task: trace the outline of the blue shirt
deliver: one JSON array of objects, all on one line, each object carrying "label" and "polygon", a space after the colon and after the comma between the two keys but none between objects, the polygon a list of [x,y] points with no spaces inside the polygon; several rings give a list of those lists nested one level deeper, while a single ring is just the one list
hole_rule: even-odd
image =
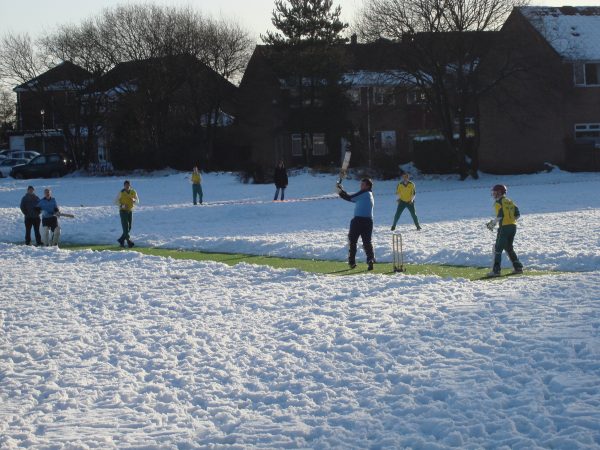
[{"label": "blue shirt", "polygon": [[55,212],[58,208],[55,198],[46,199],[44,196],[38,203],[37,205],[42,211],[42,218],[46,218],[54,216]]},{"label": "blue shirt", "polygon": [[371,190],[362,190],[356,193],[344,196],[341,197],[348,201],[355,203],[354,217],[360,217],[373,218],[374,197]]}]

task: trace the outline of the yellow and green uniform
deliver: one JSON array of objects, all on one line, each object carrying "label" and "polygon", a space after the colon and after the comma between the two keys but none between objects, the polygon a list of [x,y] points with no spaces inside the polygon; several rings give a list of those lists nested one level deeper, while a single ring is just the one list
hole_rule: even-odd
[{"label": "yellow and green uniform", "polygon": [[203,193],[201,185],[201,176],[199,172],[193,172],[191,177],[193,197],[193,204],[196,205],[197,203],[197,199],[199,196],[199,201],[201,205],[203,201]]},{"label": "yellow and green uniform", "polygon": [[511,225],[516,225],[518,219],[520,215],[518,207],[509,199],[505,197],[502,197],[494,203],[495,212],[498,219],[500,219],[499,224],[500,226]]},{"label": "yellow and green uniform", "polygon": [[402,182],[397,185],[396,193],[399,199],[404,202],[409,203],[411,202],[416,194],[416,190],[415,185],[411,180],[406,185]]},{"label": "yellow and green uniform", "polygon": [[494,207],[499,226],[494,251],[494,262],[493,271],[499,273],[501,269],[501,265],[502,251],[506,252],[515,270],[522,270],[522,265],[514,251],[513,244],[516,233],[516,226],[517,220],[520,216],[520,212],[516,204],[511,200],[503,196],[494,202]]},{"label": "yellow and green uniform", "polygon": [[119,203],[120,210],[125,211],[133,211],[134,206],[138,199],[136,191],[133,189],[129,189],[129,191],[122,189],[119,194],[117,200],[118,205]]},{"label": "yellow and green uniform", "polygon": [[122,236],[118,239],[121,244],[126,240],[129,242],[130,238],[130,231],[132,227],[132,211],[138,199],[137,192],[133,189],[129,189],[129,191],[122,189],[117,198],[117,202],[119,205],[119,211],[122,228]]},{"label": "yellow and green uniform", "polygon": [[421,228],[417,217],[413,200],[416,194],[415,184],[411,181],[405,184],[402,182],[397,185],[396,194],[398,197],[398,204],[391,229],[394,230],[399,219],[404,209],[407,208],[411,215],[417,230]]}]

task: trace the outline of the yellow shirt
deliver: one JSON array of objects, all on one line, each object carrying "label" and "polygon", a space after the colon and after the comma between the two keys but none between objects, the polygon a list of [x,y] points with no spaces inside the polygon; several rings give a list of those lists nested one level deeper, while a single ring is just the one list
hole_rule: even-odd
[{"label": "yellow shirt", "polygon": [[199,172],[197,173],[192,173],[191,180],[193,185],[194,184],[200,184],[201,182],[201,176]]},{"label": "yellow shirt", "polygon": [[494,203],[496,217],[501,217],[500,226],[509,225],[516,225],[518,217],[521,216],[518,207],[509,199],[505,197],[502,197]]},{"label": "yellow shirt", "polygon": [[397,186],[396,193],[399,199],[404,202],[408,203],[412,201],[416,193],[415,185],[411,180],[405,185],[401,181]]},{"label": "yellow shirt", "polygon": [[117,198],[117,202],[121,210],[127,211],[131,211],[134,207],[135,203],[138,202],[137,192],[133,189],[130,189],[128,193],[124,188],[120,192]]}]

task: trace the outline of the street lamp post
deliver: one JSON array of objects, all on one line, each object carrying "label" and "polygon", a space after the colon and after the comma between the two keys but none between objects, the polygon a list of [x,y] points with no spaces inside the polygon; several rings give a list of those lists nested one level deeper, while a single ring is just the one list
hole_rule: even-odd
[{"label": "street lamp post", "polygon": [[41,114],[42,126],[42,154],[45,154],[45,119],[44,121],[45,115],[45,110],[43,109],[41,109],[40,114]]}]

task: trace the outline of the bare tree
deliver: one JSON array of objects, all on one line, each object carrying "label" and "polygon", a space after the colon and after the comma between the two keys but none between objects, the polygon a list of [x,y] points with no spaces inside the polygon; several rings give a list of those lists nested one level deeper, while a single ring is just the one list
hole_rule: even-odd
[{"label": "bare tree", "polygon": [[[407,64],[403,69],[406,75],[404,82],[413,86],[426,96],[427,102],[437,118],[446,141],[456,155],[459,173],[464,180],[469,174],[477,177],[478,159],[475,154],[471,161],[466,160],[466,116],[469,111],[477,115],[479,96],[486,87],[481,83],[498,82],[490,79],[483,82],[478,73],[479,64],[493,46],[492,37],[486,32],[499,30],[514,7],[524,5],[524,0],[370,0],[363,8],[357,20],[356,29],[363,40],[372,40],[382,37],[407,43]],[[459,141],[454,140],[454,123],[458,123]]]},{"label": "bare tree", "polygon": [[14,97],[10,91],[4,89],[0,89],[0,123],[10,123],[14,122],[15,114],[15,101]]},{"label": "bare tree", "polygon": [[4,83],[8,85],[22,84],[36,77],[51,66],[52,62],[48,56],[42,53],[28,34],[5,34],[0,41],[0,80]]},{"label": "bare tree", "polygon": [[15,99],[13,93],[4,89],[0,89],[0,144],[6,143],[8,139],[6,132],[14,127],[15,115]]},{"label": "bare tree", "polygon": [[[81,109],[86,115],[79,120],[84,121],[88,132],[84,139],[85,149],[80,150],[81,154],[90,155],[95,133],[100,130],[103,123],[115,123],[104,116],[112,113],[104,84],[106,74],[119,63],[140,61],[150,68],[144,77],[145,98],[136,100],[133,104],[138,105],[140,101],[147,105],[133,108],[135,112],[153,117],[138,121],[152,127],[145,135],[149,140],[148,144],[158,152],[161,145],[162,129],[165,125],[164,115],[169,109],[165,103],[173,92],[183,82],[191,80],[197,67],[193,63],[186,68],[174,64],[174,58],[191,57],[205,64],[218,74],[232,81],[239,80],[249,58],[252,42],[247,31],[235,22],[208,18],[189,7],[180,8],[143,4],[130,4],[104,10],[79,24],[60,27],[56,31],[40,40],[44,50],[57,60],[71,61],[92,73],[85,89],[80,93]],[[120,80],[133,82],[121,85],[118,94],[114,91],[109,94],[124,97],[135,95],[141,80]],[[217,90],[211,92],[212,104],[210,117],[216,117],[222,103]],[[73,136],[73,142],[82,142],[81,136]],[[209,126],[208,134],[217,132]]]}]

